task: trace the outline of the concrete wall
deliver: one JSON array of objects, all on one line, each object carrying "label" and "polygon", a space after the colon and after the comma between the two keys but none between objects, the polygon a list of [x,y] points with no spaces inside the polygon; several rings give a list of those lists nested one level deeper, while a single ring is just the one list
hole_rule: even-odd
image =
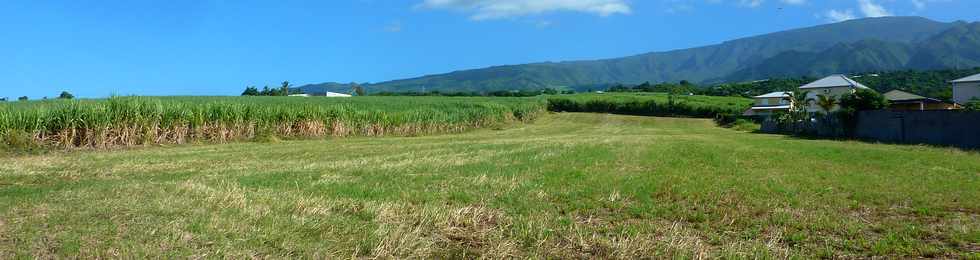
[{"label": "concrete wall", "polygon": [[973,98],[980,98],[980,82],[973,82],[969,83],[953,83],[953,101],[959,104],[965,104],[969,102]]},{"label": "concrete wall", "polygon": [[855,136],[859,138],[887,142],[917,144],[928,144],[950,146],[975,149],[980,147],[980,112],[948,111],[863,111],[858,114]]}]

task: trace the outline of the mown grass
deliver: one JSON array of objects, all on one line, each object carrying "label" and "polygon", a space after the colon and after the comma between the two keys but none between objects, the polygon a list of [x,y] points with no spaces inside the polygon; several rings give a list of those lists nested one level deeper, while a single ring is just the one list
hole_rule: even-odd
[{"label": "mown grass", "polygon": [[536,99],[418,97],[414,98],[384,97],[331,98],[243,97],[117,97],[102,100],[18,102],[0,105],[0,143],[11,149],[38,147],[95,148],[164,144],[181,144],[191,142],[215,142],[292,137],[415,135],[458,132],[469,129],[530,120],[545,109],[543,101]]},{"label": "mown grass", "polygon": [[70,152],[0,158],[0,258],[188,258],[305,257],[309,258],[392,257],[444,258],[507,257],[552,258],[753,258],[978,257],[980,236],[980,154],[952,149],[804,139],[748,133],[716,127],[712,120],[564,113],[544,116],[537,121],[499,130],[483,129],[455,135],[371,138],[359,137],[324,140],[289,140],[278,143],[237,143],[104,152]]}]

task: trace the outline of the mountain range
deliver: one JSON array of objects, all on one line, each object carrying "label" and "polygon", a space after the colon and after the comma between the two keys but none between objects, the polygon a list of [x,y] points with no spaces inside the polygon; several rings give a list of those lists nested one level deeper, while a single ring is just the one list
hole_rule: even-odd
[{"label": "mountain range", "polygon": [[[916,70],[980,67],[980,22],[939,22],[920,17],[882,17],[859,19],[738,39],[707,46],[663,52],[654,52],[619,58],[582,61],[551,62],[498,66],[361,85],[369,92],[400,92],[423,91],[462,92],[484,92],[504,90],[531,90],[549,88],[582,90],[605,87],[614,84],[638,84],[644,82],[677,82],[683,80],[703,84],[746,81],[779,77],[820,76],[837,73],[859,73],[871,71]],[[350,92],[351,84],[322,83],[301,86],[296,89],[309,93],[317,93],[325,91]]]}]

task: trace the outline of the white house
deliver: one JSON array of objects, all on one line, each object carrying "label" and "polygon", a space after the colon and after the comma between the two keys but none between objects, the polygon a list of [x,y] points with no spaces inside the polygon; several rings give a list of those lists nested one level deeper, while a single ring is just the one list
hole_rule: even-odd
[{"label": "white house", "polygon": [[331,92],[326,92],[325,95],[327,97],[352,97],[352,95],[339,93]]},{"label": "white house", "polygon": [[807,91],[806,99],[806,111],[811,113],[820,112],[831,112],[839,110],[840,106],[836,105],[829,111],[824,111],[821,107],[817,105],[818,96],[821,95],[833,97],[839,100],[843,95],[856,92],[859,89],[870,89],[870,88],[843,75],[832,75],[800,87],[800,91]]},{"label": "white house", "polygon": [[790,92],[779,91],[781,92],[775,92],[753,97],[755,104],[748,110],[743,113],[744,116],[769,116],[778,111],[785,111],[787,112],[792,110],[792,102]]},{"label": "white house", "polygon": [[964,104],[968,103],[975,98],[980,99],[980,74],[979,74],[951,81],[953,90],[953,102],[960,104]]}]

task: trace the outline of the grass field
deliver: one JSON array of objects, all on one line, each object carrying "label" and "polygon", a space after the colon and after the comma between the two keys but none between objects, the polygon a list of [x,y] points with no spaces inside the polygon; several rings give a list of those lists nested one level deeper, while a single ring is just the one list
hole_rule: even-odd
[{"label": "grass field", "polygon": [[717,127],[709,120],[563,113],[545,115],[532,123],[446,135],[415,137],[358,137],[318,140],[178,146],[135,150],[71,152],[0,157],[0,258],[28,257],[51,258],[72,257],[87,258],[410,257],[435,258],[508,257],[556,258],[715,257],[929,257],[976,258],[980,249],[980,154],[953,149],[803,139],[747,133]]}]

